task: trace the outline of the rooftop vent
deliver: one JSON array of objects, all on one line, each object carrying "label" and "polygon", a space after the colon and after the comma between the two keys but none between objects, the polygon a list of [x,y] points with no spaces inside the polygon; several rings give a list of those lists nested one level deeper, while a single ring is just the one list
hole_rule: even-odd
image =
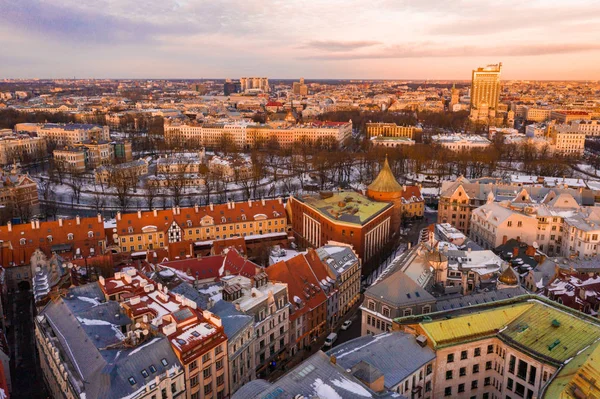
[{"label": "rooftop vent", "polygon": [[557,319],[553,319],[555,320],[552,320],[552,326],[556,328],[560,326],[561,324]]},{"label": "rooftop vent", "polygon": [[427,337],[424,335],[420,335],[416,337],[416,341],[421,347],[425,347],[427,344]]}]

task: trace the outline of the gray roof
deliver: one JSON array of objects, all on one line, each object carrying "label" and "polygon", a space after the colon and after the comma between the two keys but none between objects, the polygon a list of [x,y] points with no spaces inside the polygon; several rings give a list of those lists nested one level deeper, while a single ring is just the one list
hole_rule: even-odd
[{"label": "gray roof", "polygon": [[460,295],[460,294],[448,296],[444,296],[438,299],[436,306],[437,311],[441,311],[462,308],[474,305],[493,302],[511,298],[528,293],[523,287],[519,286],[517,287],[512,287],[484,292],[474,293],[467,295]]},{"label": "gray roof", "polygon": [[324,398],[338,397],[346,399],[354,399],[377,398],[385,399],[403,397],[395,393],[386,392],[378,394],[369,389],[338,364],[333,364],[325,353],[320,350],[273,383],[269,383],[263,380],[256,380],[246,384],[233,394],[232,399],[261,399],[266,398],[291,399],[300,394],[307,398],[319,397]]},{"label": "gray roof", "polygon": [[[121,327],[130,325],[131,321],[123,312],[119,304],[114,301],[105,302],[97,283],[72,288],[65,297],[49,303],[39,314],[46,319],[39,319],[43,326],[52,330],[57,344],[61,349],[62,358],[66,360],[71,381],[79,392],[84,392],[87,398],[119,398],[133,393],[172,367],[181,366],[166,337],[154,337],[136,347],[126,347],[121,344],[124,338]],[[150,375],[146,379],[141,373],[144,368]],[[134,384],[129,383],[129,377],[134,377]],[[167,367],[162,364],[161,359],[166,359]],[[151,364],[157,370],[153,373],[150,369]]]},{"label": "gray roof", "polygon": [[354,266],[358,262],[358,258],[350,247],[335,245],[329,245],[329,244],[316,249],[316,251],[318,256],[329,268],[337,278],[350,267]]},{"label": "gray roof", "polygon": [[183,295],[186,298],[195,302],[199,308],[204,309],[208,309],[209,299],[210,301],[210,295],[201,293],[190,284],[186,282],[182,282],[175,287],[170,288],[170,292]]},{"label": "gray roof", "polygon": [[533,186],[523,186],[504,184],[481,184],[477,182],[470,182],[465,179],[449,182],[444,182],[440,191],[442,197],[453,195],[451,194],[461,185],[470,198],[485,201],[491,191],[495,197],[495,201],[512,200],[520,193],[525,190],[533,202],[540,203],[552,192],[555,194],[570,194],[576,200],[578,204],[586,206],[594,206],[594,194],[592,190],[584,189],[580,192],[578,189]]},{"label": "gray roof", "polygon": [[378,300],[382,300],[387,303],[399,307],[412,305],[420,303],[435,302],[435,298],[427,291],[414,281],[402,270],[397,270],[379,282],[369,287],[365,292],[365,296],[369,296]]},{"label": "gray roof", "polygon": [[230,340],[248,326],[254,324],[254,317],[237,310],[235,305],[224,300],[221,300],[216,302],[210,310],[214,314],[218,315],[221,319],[224,330],[225,333]]},{"label": "gray roof", "polygon": [[398,331],[390,333],[385,333],[374,336],[368,335],[360,337],[339,345],[335,348],[327,352],[328,355],[335,356],[337,364],[346,369],[352,369],[361,362],[365,362],[381,372],[384,376],[384,384],[387,389],[391,389],[425,365],[435,359],[435,352],[427,346],[421,347],[416,341],[413,335]]}]

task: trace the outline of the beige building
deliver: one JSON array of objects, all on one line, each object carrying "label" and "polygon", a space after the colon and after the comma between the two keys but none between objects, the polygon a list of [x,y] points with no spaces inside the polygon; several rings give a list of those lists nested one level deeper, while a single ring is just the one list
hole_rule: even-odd
[{"label": "beige building", "polygon": [[242,92],[261,91],[266,93],[270,91],[269,81],[267,77],[241,77],[240,80],[241,88]]},{"label": "beige building", "polygon": [[547,107],[525,106],[525,119],[528,121],[543,122],[551,119],[552,109]]},{"label": "beige building", "polygon": [[472,71],[471,101],[470,108],[471,111],[470,116],[472,120],[487,121],[491,118],[495,118],[498,109],[501,86],[500,77],[502,63],[490,65]]},{"label": "beige building", "polygon": [[586,376],[600,372],[600,363],[595,361],[599,349],[600,325],[598,320],[536,296],[528,295],[493,303],[472,306],[470,312],[463,309],[435,313],[431,315],[398,319],[395,328],[414,335],[418,342],[433,349],[436,355],[432,385],[424,386],[422,398],[442,398],[446,397],[465,398],[471,397],[492,399],[543,398],[548,399],[581,397],[575,392],[587,392],[591,398],[600,392],[600,388],[594,379],[591,383]]},{"label": "beige building", "polygon": [[87,160],[87,152],[85,148],[79,147],[71,147],[67,146],[53,151],[53,155],[54,161],[57,166],[70,173],[81,173],[86,170]]},{"label": "beige building", "polygon": [[553,110],[551,114],[551,119],[556,121],[556,123],[568,123],[577,120],[591,120],[591,113],[584,111],[562,110]]},{"label": "beige building", "polygon": [[137,182],[140,177],[148,174],[148,161],[145,159],[140,159],[138,160],[124,163],[110,166],[101,166],[95,170],[95,179],[96,183],[107,184],[111,183],[111,178],[116,175],[120,177],[129,178],[133,184],[137,184]]},{"label": "beige building", "polygon": [[422,130],[415,126],[400,126],[393,123],[367,123],[366,126],[367,138],[378,137],[378,136],[389,137],[405,137],[413,140],[415,132]]},{"label": "beige building", "polygon": [[30,136],[25,134],[17,134],[15,135],[9,134],[0,136],[0,165],[7,165],[13,162],[24,162],[41,160],[42,157],[46,156],[46,142],[43,138]]},{"label": "beige building", "polygon": [[60,146],[64,146],[73,145],[80,142],[95,140],[110,140],[109,126],[104,126],[89,124],[47,124],[21,123],[15,125],[15,132],[23,132],[36,133],[38,137],[44,138],[49,142],[53,142]]},{"label": "beige building", "polygon": [[74,144],[74,148],[84,148],[87,154],[86,163],[86,168],[95,168],[104,165],[109,165],[114,158],[114,153],[112,145],[108,141],[102,140],[98,141],[94,140],[90,140]]},{"label": "beige building", "polygon": [[551,141],[551,145],[554,152],[561,155],[572,156],[579,156],[583,155],[585,147],[585,141],[586,133],[575,129],[574,127],[567,125],[558,125],[550,124],[548,128],[547,134]]},{"label": "beige building", "polygon": [[487,149],[491,144],[490,140],[482,136],[475,135],[461,134],[455,133],[457,134],[436,135],[432,136],[431,139],[433,144],[441,146],[452,151],[467,151],[475,149]]}]

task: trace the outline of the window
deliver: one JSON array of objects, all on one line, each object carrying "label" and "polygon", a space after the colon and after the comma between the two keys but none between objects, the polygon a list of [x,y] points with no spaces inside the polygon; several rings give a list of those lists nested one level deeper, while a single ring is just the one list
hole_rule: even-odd
[{"label": "window", "polygon": [[425,385],[425,392],[431,392],[431,381],[427,381]]},{"label": "window", "polygon": [[475,364],[474,366],[473,364],[473,374],[475,374],[479,372],[479,364]]},{"label": "window", "polygon": [[157,370],[156,369],[154,365],[150,365],[149,368],[150,372],[152,373],[156,373]]},{"label": "window", "polygon": [[525,380],[527,371],[528,365],[525,361],[521,360],[519,360],[518,364],[517,373],[517,377],[523,380]]},{"label": "window", "polygon": [[471,384],[471,389],[474,390],[472,389],[477,389],[478,387],[478,380],[473,380]]},{"label": "window", "polygon": [[130,376],[128,379],[128,380],[131,385],[135,385],[136,383],[136,379],[135,381],[134,377]]},{"label": "window", "polygon": [[161,362],[163,366],[167,366],[168,364],[167,360],[164,358],[160,360],[162,361]]},{"label": "window", "polygon": [[491,377],[486,377],[484,380],[484,386],[488,386],[491,385]]},{"label": "window", "polygon": [[217,386],[221,386],[224,382],[224,374],[222,374],[218,376],[216,380]]},{"label": "window", "polygon": [[223,352],[222,346],[220,345],[216,347],[215,350],[215,355],[217,355]]},{"label": "window", "polygon": [[488,345],[487,348],[487,354],[492,354],[494,350],[494,346],[492,345]]},{"label": "window", "polygon": [[513,379],[509,378],[508,377],[507,385],[507,389],[512,391],[513,389],[514,383]]},{"label": "window", "polygon": [[453,377],[453,372],[452,370],[448,370],[447,372],[446,370],[446,380],[451,380]]},{"label": "window", "polygon": [[70,233],[67,235],[67,239],[69,240],[73,240],[73,236],[74,237],[72,233]]},{"label": "window", "polygon": [[447,357],[447,363],[451,363],[454,362],[454,354],[448,354]]},{"label": "window", "polygon": [[212,384],[208,384],[204,386],[204,393],[205,395],[209,395],[212,391]]},{"label": "window", "polygon": [[203,363],[210,361],[211,357],[210,358],[210,353],[207,353],[203,355],[202,360]]},{"label": "window", "polygon": [[205,378],[205,379],[211,376],[211,369],[212,368],[208,367],[203,370],[203,378]]},{"label": "window", "polygon": [[190,378],[190,386],[193,387],[197,386],[199,383],[199,375],[197,374]]},{"label": "window", "polygon": [[221,370],[223,367],[223,359],[219,359],[215,364],[216,364],[216,368],[217,370]]},{"label": "window", "polygon": [[516,360],[515,356],[511,355],[510,354],[509,367],[509,373],[514,374],[515,368]]},{"label": "window", "polygon": [[426,367],[426,376],[430,375],[432,372],[432,364],[428,364]]},{"label": "window", "polygon": [[481,348],[477,347],[479,348],[475,348],[474,352],[474,356],[477,357],[481,356]]},{"label": "window", "polygon": [[458,393],[462,393],[465,392],[465,385],[466,384],[462,383],[458,385]]},{"label": "window", "polygon": [[524,397],[525,393],[525,386],[517,382],[515,385],[515,394],[521,397]]},{"label": "window", "polygon": [[530,366],[529,376],[528,383],[532,385],[535,385],[536,379],[536,375],[537,371],[536,367],[532,366]]},{"label": "window", "polygon": [[463,360],[467,359],[467,351],[465,350],[466,351],[461,351],[461,360]]},{"label": "window", "polygon": [[190,363],[189,370],[191,371],[197,368],[198,367],[197,360],[194,360],[194,361]]},{"label": "window", "polygon": [[490,370],[492,367],[492,363],[491,361],[487,361],[485,367],[486,370]]},{"label": "window", "polygon": [[451,396],[452,394],[452,387],[445,387],[444,394],[444,396]]},{"label": "window", "polygon": [[462,377],[466,375],[466,367],[461,367],[459,370],[459,376]]},{"label": "window", "polygon": [[141,373],[144,378],[148,378],[149,376],[149,374],[146,369],[142,369]]}]

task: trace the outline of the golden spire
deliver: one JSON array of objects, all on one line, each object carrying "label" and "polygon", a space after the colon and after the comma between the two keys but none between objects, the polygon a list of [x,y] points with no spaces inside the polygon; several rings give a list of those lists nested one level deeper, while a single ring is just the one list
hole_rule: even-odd
[{"label": "golden spire", "polygon": [[402,187],[397,181],[389,165],[387,153],[385,159],[383,166],[375,180],[368,186],[368,190],[376,192],[402,192]]}]

